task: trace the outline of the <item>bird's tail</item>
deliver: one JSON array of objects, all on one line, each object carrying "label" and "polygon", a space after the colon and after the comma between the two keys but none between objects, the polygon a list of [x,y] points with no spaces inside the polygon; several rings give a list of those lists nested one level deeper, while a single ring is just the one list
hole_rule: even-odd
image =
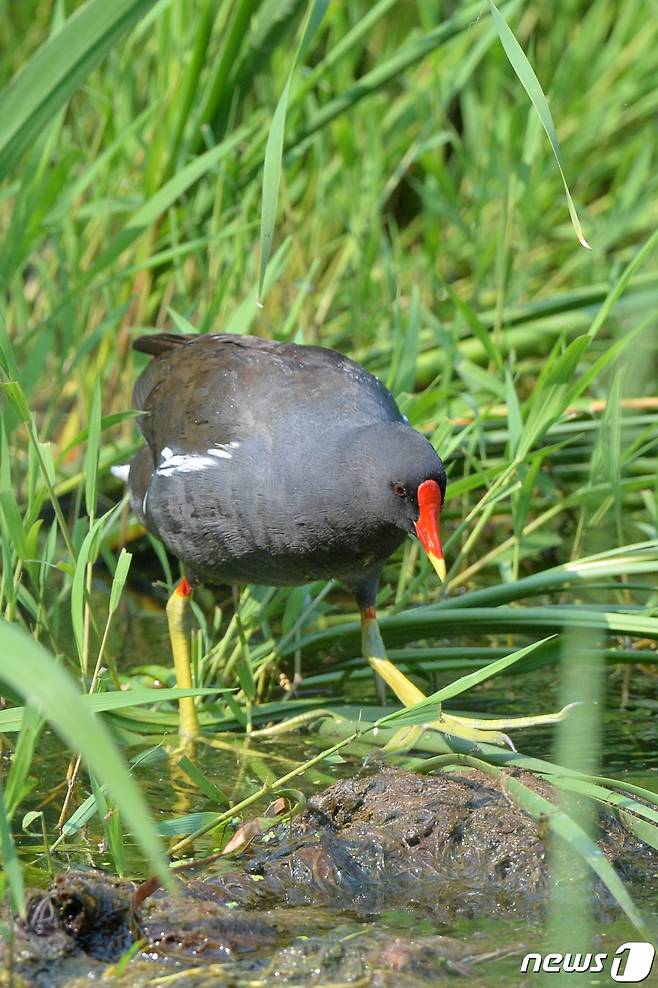
[{"label": "bird's tail", "polygon": [[185,345],[199,336],[193,334],[153,333],[154,334],[143,335],[133,340],[132,347],[134,350],[156,356],[175,348]]},{"label": "bird's tail", "polygon": [[124,484],[128,483],[130,468],[130,464],[126,463],[126,464],[113,465],[110,469],[112,475],[121,480]]}]

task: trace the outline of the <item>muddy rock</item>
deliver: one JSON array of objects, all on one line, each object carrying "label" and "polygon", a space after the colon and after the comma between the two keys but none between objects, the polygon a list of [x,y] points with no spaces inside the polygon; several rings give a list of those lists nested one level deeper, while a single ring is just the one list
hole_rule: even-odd
[{"label": "muddy rock", "polygon": [[[253,905],[270,901],[292,905],[329,905],[365,916],[377,914],[399,905],[440,922],[459,916],[502,914],[539,918],[548,882],[545,847],[545,827],[520,810],[498,784],[478,772],[424,776],[405,771],[385,770],[374,775],[344,780],[310,799],[306,810],[291,827],[281,827],[262,849],[254,848],[243,876],[230,875],[219,878],[218,886],[240,902]],[[657,858],[610,818],[602,819],[600,847],[626,876],[634,874],[639,864],[646,876],[648,862]],[[544,795],[550,795],[550,786],[532,776],[522,775],[522,782]],[[602,887],[598,892],[602,904],[608,899]],[[248,877],[260,879],[256,886],[246,881]]]},{"label": "muddy rock", "polygon": [[[496,918],[497,929],[507,922],[515,939],[521,922],[524,935],[540,920],[550,877],[546,868],[545,826],[518,809],[501,786],[475,771],[420,775],[395,769],[341,781],[310,799],[301,817],[261,836],[239,860],[221,860],[183,879],[174,895],[147,883],[142,889],[95,874],[70,873],[60,876],[47,891],[31,893],[26,921],[13,923],[14,984],[51,988],[78,988],[93,978],[111,976],[118,988],[147,988],[156,976],[175,975],[177,988],[263,983],[310,984],[370,984],[381,988],[447,983],[464,974],[476,987],[493,945],[443,936],[447,923]],[[641,881],[645,889],[658,886],[658,855],[622,829],[613,817],[601,817],[599,847],[626,879]],[[116,979],[107,969],[139,940],[143,947]],[[548,784],[529,775],[516,776],[544,796],[552,794]],[[611,907],[604,889],[595,886],[595,901],[603,912]],[[0,943],[0,968],[9,950]]]},{"label": "muddy rock", "polygon": [[[118,959],[134,940],[130,927],[132,886],[114,881],[102,875],[71,873],[57,877],[48,891],[32,891],[27,898],[26,921],[16,920],[13,925],[13,960],[17,986],[22,983],[47,988],[59,983],[63,973],[103,971],[107,962]],[[9,949],[6,944],[0,950],[0,963],[8,959]]]}]

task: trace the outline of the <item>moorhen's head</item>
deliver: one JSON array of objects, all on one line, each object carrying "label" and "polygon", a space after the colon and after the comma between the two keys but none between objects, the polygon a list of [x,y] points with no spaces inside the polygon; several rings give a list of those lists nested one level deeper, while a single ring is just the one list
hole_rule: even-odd
[{"label": "moorhen's head", "polygon": [[362,447],[361,478],[366,481],[366,494],[369,510],[379,518],[418,538],[440,579],[445,581],[446,571],[440,535],[440,519],[447,483],[444,465],[429,441],[409,426],[401,423],[391,423],[386,425],[371,427],[363,432],[360,443]]}]

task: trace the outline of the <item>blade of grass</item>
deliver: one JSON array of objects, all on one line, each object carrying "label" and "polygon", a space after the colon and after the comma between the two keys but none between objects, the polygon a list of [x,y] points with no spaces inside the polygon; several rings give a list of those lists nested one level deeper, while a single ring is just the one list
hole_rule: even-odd
[{"label": "blade of grass", "polygon": [[442,702],[460,695],[473,687],[483,682],[531,654],[555,636],[551,636],[524,647],[471,673],[461,677],[422,700],[386,716],[379,721],[381,725],[397,724],[395,725],[424,723],[430,714],[440,712]]},{"label": "blade of grass", "polygon": [[231,802],[226,795],[213,783],[211,782],[198,766],[193,763],[187,756],[182,756],[178,762],[178,766],[188,777],[192,782],[209,800],[219,805],[227,805]]},{"label": "blade of grass", "polygon": [[85,502],[87,513],[91,518],[95,517],[97,496],[99,455],[101,434],[101,403],[100,378],[96,377],[93,393],[88,428],[87,443],[84,461],[85,489]]},{"label": "blade of grass", "polygon": [[154,5],[155,0],[115,0],[110,5],[104,0],[87,0],[37,51],[0,96],[0,118],[4,122],[0,134],[0,181],[6,176],[22,155],[64,105],[99,62],[122,36]]},{"label": "blade of grass", "polygon": [[581,245],[587,249],[592,249],[584,236],[569,189],[564,170],[561,153],[553,120],[546,98],[534,71],[517,40],[504,18],[492,0],[488,0],[489,5],[500,40],[511,65],[530,99],[539,117],[550,142],[562,179],[572,224]]},{"label": "blade of grass", "polygon": [[91,772],[105,785],[131,829],[134,836],[153,869],[167,886],[171,886],[171,878],[156,829],[144,799],[102,721],[92,713],[68,675],[42,647],[19,629],[0,620],[0,646],[4,655],[1,673],[3,681],[41,712],[53,728],[72,749],[82,755]]},{"label": "blade of grass", "polygon": [[302,37],[294,56],[284,88],[275,110],[267,140],[263,170],[260,245],[260,260],[258,286],[258,300],[261,300],[272,243],[277,211],[281,172],[286,114],[292,80],[298,61],[303,58],[323,17],[328,5],[328,0],[311,0],[302,33]]},{"label": "blade of grass", "polygon": [[5,793],[6,812],[9,820],[12,819],[18,805],[30,785],[27,781],[37,742],[44,726],[44,718],[30,705],[24,708],[20,727],[20,731],[10,769],[7,778]]},{"label": "blade of grass", "polygon": [[26,914],[26,908],[23,876],[22,871],[11,832],[8,815],[7,816],[3,789],[0,781],[0,848],[4,870],[7,880],[13,908],[24,919]]},{"label": "blade of grass", "polygon": [[617,302],[627,287],[633,275],[653,250],[658,242],[658,230],[655,230],[644,244],[638,251],[617,280],[613,287],[609,290],[598,311],[589,329],[589,337],[595,337],[609,316]]},{"label": "blade of grass", "polygon": [[119,877],[123,877],[125,873],[125,850],[121,826],[120,817],[115,807],[111,807],[105,795],[105,787],[99,784],[92,773],[91,778],[92,790],[99,816],[101,821],[106,842],[116,872]]},{"label": "blade of grass", "polygon": [[100,541],[106,528],[121,507],[120,501],[104,515],[92,524],[83,541],[76,562],[71,592],[70,605],[72,623],[75,641],[81,668],[85,677],[87,673],[87,653],[85,631],[85,601],[87,582],[88,566],[93,564],[98,554]]},{"label": "blade of grass", "polygon": [[597,845],[577,822],[548,799],[542,796],[513,776],[502,773],[500,769],[479,758],[455,755],[455,764],[467,764],[477,768],[493,779],[502,782],[506,792],[516,804],[536,820],[544,822],[549,829],[579,855],[599,878],[636,928],[647,939],[651,938],[645,922],[618,874]]},{"label": "blade of grass", "polygon": [[43,480],[47,489],[59,526],[63,538],[66,544],[72,563],[76,561],[76,554],[62,510],[55,492],[49,470],[43,454],[29,406],[19,382],[11,381],[0,382],[0,387],[7,398],[12,408],[20,420],[24,424],[38,461]]},{"label": "blade of grass", "polygon": [[[499,633],[532,634],[541,629],[551,633],[558,633],[568,627],[592,629],[602,634],[635,636],[641,638],[658,639],[658,618],[632,611],[597,609],[581,605],[557,606],[539,607],[486,607],[460,608],[455,606],[418,608],[401,614],[381,617],[380,624],[382,634],[390,645],[452,633],[462,636],[466,627],[469,635],[480,634],[486,635]],[[360,640],[360,623],[355,622],[304,635],[298,643],[292,644],[281,650],[282,657],[288,657],[299,647],[310,656],[331,649],[334,654],[338,648],[358,649]]]},{"label": "blade of grass", "polygon": [[[213,695],[232,692],[228,689],[220,687],[193,687],[182,689],[176,687],[162,688],[135,687],[128,690],[115,691],[82,695],[82,702],[88,710],[94,713],[111,712],[154,703],[175,701],[185,696]],[[23,706],[0,710],[0,733],[19,730],[23,724],[24,710]]]}]

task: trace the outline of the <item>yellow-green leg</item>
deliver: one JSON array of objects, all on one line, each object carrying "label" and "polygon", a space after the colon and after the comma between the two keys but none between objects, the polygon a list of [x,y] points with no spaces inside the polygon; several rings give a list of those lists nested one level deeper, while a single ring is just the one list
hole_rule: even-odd
[{"label": "yellow-green leg", "polygon": [[409,706],[424,698],[422,692],[405,676],[396,667],[387,657],[385,648],[378,625],[375,608],[369,607],[361,611],[362,650],[365,657],[378,677],[392,690],[405,706]]},{"label": "yellow-green leg", "polygon": [[[183,578],[169,598],[166,609],[175,670],[177,688],[184,689],[192,688],[191,659],[190,645],[187,629],[187,617],[192,590],[187,580]],[[194,697],[184,697],[179,699],[180,735],[184,740],[197,737],[200,733]]]}]

